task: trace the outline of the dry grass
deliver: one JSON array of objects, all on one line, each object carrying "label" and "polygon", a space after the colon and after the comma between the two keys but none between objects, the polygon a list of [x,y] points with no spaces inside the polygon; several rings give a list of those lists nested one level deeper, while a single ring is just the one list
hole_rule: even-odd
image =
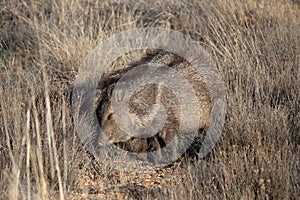
[{"label": "dry grass", "polygon": [[[279,0],[245,1],[222,0],[210,1],[189,0],[185,3],[176,0],[166,1],[157,0],[147,1],[107,1],[59,0],[50,1],[38,0],[4,0],[0,5],[0,137],[0,198],[20,199],[93,198],[166,199],[205,199],[297,199],[300,195],[300,75],[300,10],[298,1]],[[133,184],[134,175],[116,172],[104,166],[98,166],[99,175],[95,175],[93,163],[83,148],[77,136],[71,116],[68,90],[85,58],[92,48],[114,33],[131,28],[148,26],[165,27],[181,31],[202,44],[212,56],[227,86],[228,110],[223,136],[209,157],[192,163],[189,167],[167,169],[163,172],[161,184],[152,186]]]}]

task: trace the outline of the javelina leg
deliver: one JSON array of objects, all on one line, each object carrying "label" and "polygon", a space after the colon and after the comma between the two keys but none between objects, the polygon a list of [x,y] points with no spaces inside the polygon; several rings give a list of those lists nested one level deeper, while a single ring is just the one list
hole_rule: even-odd
[{"label": "javelina leg", "polygon": [[153,162],[158,165],[160,164],[164,164],[167,162],[172,162],[176,160],[177,158],[177,139],[175,136],[176,133],[176,129],[165,129],[159,133],[155,136],[151,138],[151,145],[152,152],[150,155],[149,159]]},{"label": "javelina leg", "polygon": [[162,152],[163,156],[167,158],[167,159],[171,161],[175,161],[177,158],[177,153],[178,139],[176,136],[176,134],[177,130],[173,128],[167,128],[169,129],[164,129],[159,135],[161,139],[162,140],[164,141],[164,145],[165,149]]},{"label": "javelina leg", "polygon": [[145,138],[132,138],[129,140],[124,142],[120,142],[118,145],[124,150],[129,152],[136,153],[137,158],[142,160],[146,160],[147,159],[144,153],[146,153],[148,149],[147,139]]},{"label": "javelina leg", "polygon": [[153,163],[154,164],[159,164],[159,160],[160,161],[162,156],[161,155],[161,145],[158,138],[158,135],[155,135],[155,136],[148,138],[147,139],[147,143],[149,148],[148,149],[148,155],[147,157],[148,161]]}]

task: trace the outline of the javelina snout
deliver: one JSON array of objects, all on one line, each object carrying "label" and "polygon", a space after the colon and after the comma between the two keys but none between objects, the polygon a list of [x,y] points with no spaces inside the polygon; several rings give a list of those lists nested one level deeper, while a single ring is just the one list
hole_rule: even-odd
[{"label": "javelina snout", "polygon": [[[118,145],[122,148],[127,151],[138,153],[152,152],[155,151],[154,158],[142,158],[145,159],[151,159],[158,163],[162,158],[162,148],[172,143],[170,156],[176,157],[177,148],[180,143],[178,135],[188,133],[189,124],[181,125],[181,115],[182,103],[188,103],[189,99],[184,99],[184,102],[180,101],[176,94],[176,80],[175,87],[167,87],[161,83],[166,80],[157,78],[158,82],[149,84],[145,84],[131,94],[127,92],[137,84],[141,82],[142,76],[142,70],[138,70],[125,78],[121,79],[127,72],[137,69],[142,65],[160,64],[162,66],[157,68],[158,72],[156,76],[164,73],[164,69],[168,70],[168,68],[175,70],[183,78],[190,84],[190,90],[181,90],[182,96],[188,96],[192,92],[197,99],[197,105],[191,109],[199,111],[200,115],[197,119],[194,115],[182,116],[190,119],[188,121],[195,121],[199,124],[198,130],[204,129],[209,125],[211,118],[211,102],[209,94],[202,77],[197,73],[197,69],[179,56],[174,54],[160,51],[153,51],[147,54],[141,60],[126,67],[112,72],[108,72],[103,75],[99,83],[98,89],[100,93],[98,102],[97,115],[105,136],[109,142]],[[122,101],[123,98],[129,98],[128,107],[124,108],[117,108],[125,110],[117,110],[113,102],[113,97],[116,98],[115,102]],[[149,130],[155,131],[155,133],[151,133],[149,137],[139,137],[133,132],[144,128],[148,126]],[[116,119],[124,112],[129,112],[127,118],[123,118],[120,125]],[[158,131],[154,128],[155,120],[163,125]],[[130,84],[118,87],[118,82],[125,82],[129,80]],[[132,123],[134,128],[131,133]],[[182,129],[179,131],[180,127],[187,127]],[[174,79],[178,78],[174,74]],[[165,117],[160,116],[165,114]]]}]

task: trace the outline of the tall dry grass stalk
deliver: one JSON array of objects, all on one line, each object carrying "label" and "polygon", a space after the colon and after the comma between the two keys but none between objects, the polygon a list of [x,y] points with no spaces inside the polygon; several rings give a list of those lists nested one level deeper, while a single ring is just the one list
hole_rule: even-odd
[{"label": "tall dry grass stalk", "polygon": [[[37,178],[38,192],[42,199],[48,199],[47,183],[46,182],[44,175],[44,168],[42,150],[42,146],[40,128],[40,124],[38,116],[38,112],[37,108],[35,104],[33,104],[33,113],[34,117],[33,126],[34,127],[36,128],[32,131],[36,134],[36,147],[35,145],[36,153],[36,160],[38,167],[38,169],[36,173]],[[33,92],[34,91],[32,88],[31,92],[32,90],[31,96],[32,94],[32,102],[36,102],[35,96]]]},{"label": "tall dry grass stalk", "polygon": [[[62,180],[61,171],[59,165],[59,161],[56,142],[54,135],[53,125],[52,118],[50,102],[49,91],[49,87],[48,78],[46,74],[45,69],[42,69],[43,73],[44,84],[45,92],[46,113],[46,115],[47,133],[49,148],[50,152],[51,172],[51,179],[54,179],[54,170],[53,165],[55,165],[55,170],[56,168],[58,182],[59,188],[59,193],[60,199],[64,200],[64,194]],[[53,151],[53,157],[51,153],[51,152]]]},{"label": "tall dry grass stalk", "polygon": [[27,199],[30,200],[31,198],[31,191],[30,170],[30,161],[31,145],[29,133],[30,129],[30,109],[27,110],[27,116],[26,114],[27,119],[26,126],[26,145],[27,149],[26,154],[26,166],[27,182]]}]

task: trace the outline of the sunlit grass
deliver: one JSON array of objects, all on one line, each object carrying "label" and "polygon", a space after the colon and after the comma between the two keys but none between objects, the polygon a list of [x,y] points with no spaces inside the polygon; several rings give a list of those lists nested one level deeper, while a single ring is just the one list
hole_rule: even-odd
[{"label": "sunlit grass", "polygon": [[[300,195],[299,152],[300,138],[300,17],[299,2],[286,0],[240,1],[228,0],[206,1],[190,0],[184,3],[176,0],[164,1],[110,1],[56,0],[52,1],[34,0],[6,0],[0,3],[0,147],[0,198],[7,199],[34,198],[47,199],[79,198],[99,194],[99,198],[141,198],[200,199],[204,198],[219,199],[227,198],[232,199],[297,199]],[[131,186],[127,183],[133,179],[130,175],[116,172],[100,164],[95,172],[91,159],[82,146],[77,136],[71,116],[70,100],[68,91],[86,57],[91,50],[112,34],[131,28],[147,26],[171,28],[185,33],[204,46],[214,60],[227,87],[228,112],[222,137],[209,158],[197,161],[185,168],[183,174],[156,188]]]}]

